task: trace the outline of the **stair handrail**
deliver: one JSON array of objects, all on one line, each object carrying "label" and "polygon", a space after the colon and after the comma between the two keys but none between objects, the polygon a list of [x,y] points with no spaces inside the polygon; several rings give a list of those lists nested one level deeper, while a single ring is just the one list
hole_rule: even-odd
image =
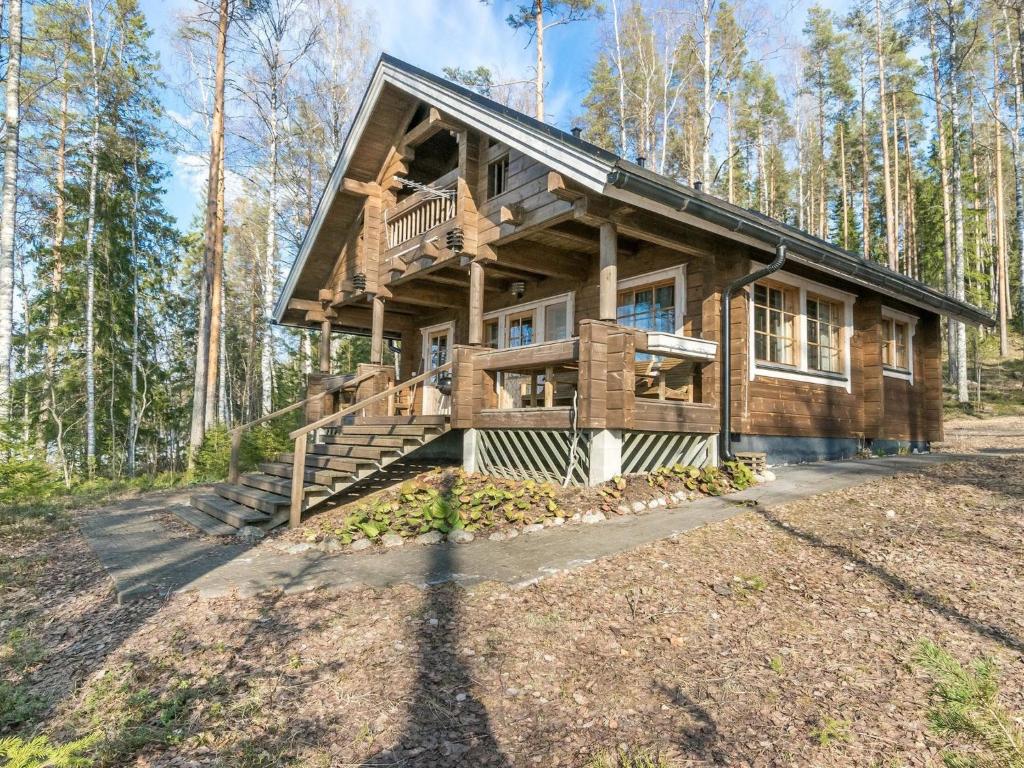
[{"label": "stair handrail", "polygon": [[292,462],[293,469],[292,474],[289,527],[295,528],[301,521],[302,502],[304,493],[304,468],[309,434],[321,428],[332,426],[348,415],[364,409],[369,405],[385,399],[453,368],[454,361],[448,361],[440,366],[363,399],[345,408],[291,432],[288,436],[295,440]]},{"label": "stair handrail", "polygon": [[324,391],[290,404],[270,413],[241,425],[235,426],[229,430],[231,440],[228,476],[228,482],[233,484],[238,482],[239,476],[239,461],[242,437],[245,432],[254,427],[277,418],[302,407],[318,399],[325,399],[337,392],[352,388],[376,376],[377,372],[370,372],[346,380],[339,384],[325,388]]}]

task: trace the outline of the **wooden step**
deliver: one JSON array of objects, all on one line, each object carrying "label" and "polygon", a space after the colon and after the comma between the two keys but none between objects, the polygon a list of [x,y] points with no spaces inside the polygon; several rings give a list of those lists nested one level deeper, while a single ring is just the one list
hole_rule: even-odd
[{"label": "wooden step", "polygon": [[[244,486],[273,493],[290,498],[291,490],[291,480],[260,473],[247,473],[240,476],[240,484]],[[314,503],[331,495],[331,489],[317,484],[304,484],[303,491],[307,504]]]},{"label": "wooden step", "polygon": [[[338,483],[351,481],[354,477],[355,469],[348,471],[338,471],[327,469],[320,469],[313,467],[306,467],[304,471],[304,481],[309,484],[314,484],[332,487]],[[259,470],[265,474],[290,480],[293,473],[293,467],[291,461],[286,462],[263,462],[258,465]]]},{"label": "wooden step", "polygon": [[378,461],[385,456],[401,453],[400,449],[389,447],[339,445],[319,443],[312,447],[312,453],[345,458],[356,458],[371,459]]},{"label": "wooden step", "polygon": [[190,503],[199,510],[237,529],[249,525],[254,525],[258,526],[268,521],[269,517],[267,514],[250,507],[235,502],[216,494],[198,494],[191,497]]},{"label": "wooden step", "polygon": [[273,515],[282,507],[290,506],[290,497],[245,486],[226,483],[219,483],[214,485],[215,492],[222,497],[259,511],[268,515]]},{"label": "wooden step", "polygon": [[354,425],[408,425],[412,424],[423,425],[442,426],[446,424],[448,417],[444,416],[361,416],[354,420]]},{"label": "wooden step", "polygon": [[224,522],[194,506],[179,504],[172,507],[171,512],[183,522],[207,535],[216,536],[226,536],[236,534],[237,528]]},{"label": "wooden step", "polygon": [[[324,469],[353,475],[366,476],[358,473],[376,470],[378,462],[364,458],[344,458],[315,453],[307,453],[305,460],[306,469]],[[293,453],[281,453],[276,457],[278,463],[293,464]]]},{"label": "wooden step", "polygon": [[323,438],[323,443],[333,445],[368,446],[401,449],[408,444],[410,448],[417,447],[422,438],[407,436],[357,435],[340,434],[342,435],[328,435]]},{"label": "wooden step", "polygon": [[345,426],[341,430],[341,434],[346,435],[408,436],[419,437],[423,436],[428,432],[432,432],[439,428],[437,425],[421,425],[417,424],[397,425],[360,425]]}]

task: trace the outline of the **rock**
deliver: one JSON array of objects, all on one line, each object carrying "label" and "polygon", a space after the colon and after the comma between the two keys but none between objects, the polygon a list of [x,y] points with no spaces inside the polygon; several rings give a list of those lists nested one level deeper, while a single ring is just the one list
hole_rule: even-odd
[{"label": "rock", "polygon": [[730,596],[734,593],[731,585],[725,582],[719,582],[714,584],[712,588],[715,593],[722,596]]},{"label": "rock", "polygon": [[619,514],[629,514],[632,512],[632,508],[627,503],[623,503],[617,506],[616,511]]},{"label": "rock", "polygon": [[506,540],[510,540],[516,538],[520,534],[519,529],[511,528],[505,531],[505,536]]},{"label": "rock", "polygon": [[593,512],[589,512],[581,517],[581,521],[586,524],[594,524],[606,520],[606,516],[600,511],[595,511]]},{"label": "rock", "polygon": [[659,498],[648,500],[647,505],[647,509],[652,510],[660,508],[663,504],[663,500]]},{"label": "rock", "polygon": [[394,533],[387,533],[381,538],[381,542],[385,548],[392,548],[401,547],[404,543],[403,537]]},{"label": "rock", "polygon": [[766,469],[762,474],[764,478],[764,482],[771,482],[776,480],[776,476],[774,472]]},{"label": "rock", "polygon": [[544,525],[547,527],[556,527],[564,525],[564,519],[557,517],[545,519]]},{"label": "rock", "polygon": [[363,538],[353,541],[349,546],[349,551],[359,551],[367,549],[372,546],[371,540]]},{"label": "rock", "polygon": [[896,514],[895,510],[891,509],[889,509],[884,512],[885,516],[889,519],[895,519],[897,515]]},{"label": "rock", "polygon": [[422,545],[430,545],[439,543],[444,539],[443,534],[439,531],[433,530],[418,535],[414,538],[415,543]]},{"label": "rock", "polygon": [[316,548],[316,545],[308,542],[303,542],[288,546],[285,551],[289,554],[300,554]]},{"label": "rock", "polygon": [[505,533],[500,531],[497,531],[492,533],[488,536],[488,540],[498,542],[505,541],[507,537]]},{"label": "rock", "polygon": [[342,544],[337,538],[329,538],[319,545],[320,550],[326,553],[336,553],[342,549]]},{"label": "rock", "polygon": [[634,513],[639,513],[645,511],[647,508],[647,504],[642,501],[637,501],[632,503],[631,510]]},{"label": "rock", "polygon": [[236,534],[236,537],[245,543],[251,545],[255,544],[266,536],[264,531],[254,526],[246,525],[239,529]]},{"label": "rock", "polygon": [[544,525],[537,523],[533,523],[535,524],[530,524],[523,527],[522,533],[534,533],[540,531],[544,529]]},{"label": "rock", "polygon": [[573,522],[578,522],[581,518],[581,514],[578,512],[572,515],[569,519]]},{"label": "rock", "polygon": [[467,698],[467,694],[463,693],[457,693],[455,699],[458,702],[464,702]]},{"label": "rock", "polygon": [[677,491],[672,494],[671,497],[673,503],[681,503],[687,499],[687,493],[684,491]]},{"label": "rock", "polygon": [[589,701],[587,697],[580,691],[575,691],[572,696],[573,700],[577,705],[582,706],[586,706]]},{"label": "rock", "polygon": [[448,541],[457,544],[465,544],[473,541],[475,537],[473,533],[462,529],[456,529],[448,532]]}]

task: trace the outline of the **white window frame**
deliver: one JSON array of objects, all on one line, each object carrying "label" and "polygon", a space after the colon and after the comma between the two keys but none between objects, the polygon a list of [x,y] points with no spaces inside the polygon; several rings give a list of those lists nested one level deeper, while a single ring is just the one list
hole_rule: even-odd
[{"label": "white window frame", "polygon": [[421,350],[420,363],[422,367],[422,372],[428,371],[429,359],[429,338],[431,334],[441,331],[446,331],[448,335],[449,355],[449,362],[451,359],[450,355],[454,347],[454,338],[455,324],[453,320],[421,328]]},{"label": "white window frame", "polygon": [[618,292],[651,284],[674,280],[675,304],[674,333],[678,335],[683,334],[686,311],[686,264],[676,266],[618,280],[616,290],[616,308]]},{"label": "white window frame", "polygon": [[[774,378],[843,388],[847,393],[852,393],[851,363],[851,345],[853,333],[853,307],[856,295],[785,272],[777,272],[765,278],[763,282],[776,282],[798,290],[797,311],[794,315],[794,343],[797,354],[797,364],[784,368],[757,362],[755,350],[754,296],[754,284],[747,286],[749,379],[753,381],[758,377]],[[808,293],[841,303],[843,307],[841,336],[843,369],[841,375],[819,372],[809,368],[807,350],[807,315],[806,304]]]},{"label": "white window frame", "polygon": [[[908,365],[906,369],[891,367],[883,364],[883,376],[903,380],[914,383],[914,338],[919,317],[882,305],[881,318],[907,324],[907,359]],[[884,337],[881,343],[885,343]]]},{"label": "white window frame", "polygon": [[575,312],[575,292],[572,291],[491,311],[483,314],[483,322],[497,319],[498,327],[498,349],[507,349],[507,320],[509,316],[522,314],[533,310],[535,335],[538,340],[527,346],[532,346],[544,343],[546,331],[545,322],[545,308],[550,305],[564,302],[566,306],[567,319],[567,339],[573,337]]}]

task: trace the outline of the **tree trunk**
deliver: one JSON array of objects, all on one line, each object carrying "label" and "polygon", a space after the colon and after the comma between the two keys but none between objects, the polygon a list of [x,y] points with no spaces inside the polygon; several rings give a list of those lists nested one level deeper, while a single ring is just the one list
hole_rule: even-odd
[{"label": "tree trunk", "polygon": [[[951,198],[953,226],[954,293],[956,300],[965,301],[965,269],[963,205],[961,161],[960,121],[957,106],[959,102],[959,90],[957,65],[958,53],[957,26],[954,22],[955,12],[951,5],[949,23],[948,89],[951,108],[950,112],[952,160],[951,175]],[[956,376],[957,398],[960,403],[969,403],[967,375],[966,330],[963,322],[955,320],[956,350],[958,363]]]},{"label": "tree trunk", "polygon": [[1006,357],[1009,353],[1008,324],[1009,307],[1008,260],[1006,237],[1003,168],[1002,161],[1001,94],[998,87],[999,79],[998,54],[994,46],[993,51],[993,82],[996,89],[993,100],[993,133],[995,176],[995,224],[996,246],[997,300],[1000,347],[1001,356]]},{"label": "tree trunk", "polygon": [[99,142],[99,128],[100,124],[99,103],[98,63],[93,2],[89,0],[87,8],[90,38],[90,53],[92,72],[92,109],[93,113],[92,130],[89,146],[89,179],[86,245],[86,342],[85,346],[86,406],[86,455],[87,473],[90,478],[95,474],[96,451],[95,350],[94,308],[95,300],[95,261],[94,256],[97,198]]},{"label": "tree trunk", "polygon": [[615,45],[616,64],[618,84],[618,100],[620,143],[620,154],[625,156],[627,139],[626,114],[625,77],[623,67],[622,52],[617,4],[617,0],[612,0],[613,20],[613,26]]},{"label": "tree trunk", "polygon": [[871,240],[869,171],[870,173],[866,109],[866,54],[862,53],[860,59],[860,109],[861,135],[860,140],[862,172],[862,247],[864,260],[870,258],[870,246]]},{"label": "tree trunk", "polygon": [[66,203],[65,199],[68,113],[69,103],[66,62],[62,66],[61,86],[62,90],[57,146],[54,191],[54,225],[50,272],[51,301],[47,319],[47,330],[44,368],[45,372],[48,401],[47,409],[42,412],[45,417],[48,413],[56,420],[57,396],[55,384],[57,351],[57,334],[60,324],[60,307],[58,299],[63,286],[63,249],[66,227]]},{"label": "tree trunk", "polygon": [[4,151],[4,172],[0,218],[0,423],[7,422],[11,412],[11,367],[14,291],[14,242],[16,222],[20,119],[20,74],[22,51],[22,0],[10,0],[8,58],[6,77],[5,112],[4,118],[6,135]]},{"label": "tree trunk", "polygon": [[844,249],[849,249],[849,194],[846,161],[845,146],[844,125],[841,121],[838,125],[840,155],[841,177],[842,232],[843,245]]},{"label": "tree trunk", "polygon": [[274,348],[272,318],[277,258],[277,212],[278,202],[277,187],[278,183],[279,105],[278,82],[272,83],[270,126],[268,210],[266,241],[266,251],[263,271],[262,298],[265,319],[261,363],[262,387],[262,410],[264,415],[273,411],[272,392]]},{"label": "tree trunk", "polygon": [[534,7],[535,31],[536,59],[536,80],[535,87],[536,109],[536,119],[543,122],[545,118],[544,111],[544,80],[545,76],[544,67],[544,33],[543,0],[535,0]]},{"label": "tree trunk", "polygon": [[129,421],[127,432],[126,459],[128,477],[135,477],[136,461],[136,444],[140,416],[137,405],[138,372],[139,366],[139,287],[137,241],[137,231],[139,211],[139,193],[138,148],[136,144],[133,160],[133,199],[132,222],[130,230],[130,248],[132,263],[132,289],[133,293],[131,354],[130,369],[130,388]]},{"label": "tree trunk", "polygon": [[879,85],[880,129],[882,144],[883,180],[886,226],[886,249],[888,266],[892,269],[897,269],[897,251],[890,158],[890,152],[888,130],[888,107],[886,102],[885,65],[882,24],[881,0],[876,0],[876,45]]},{"label": "tree trunk", "polygon": [[223,346],[224,246],[223,236],[225,216],[225,149],[222,141],[220,149],[218,175],[217,210],[215,259],[213,269],[213,281],[210,287],[210,340],[206,376],[205,413],[204,418],[207,430],[219,420],[220,412],[219,390],[221,351]]},{"label": "tree trunk", "polygon": [[712,47],[712,0],[702,0],[703,46],[703,77],[702,136],[701,173],[702,181],[710,192],[711,172],[711,124],[713,104],[712,99],[712,73],[711,69]]},{"label": "tree trunk", "polygon": [[212,296],[211,292],[215,283],[216,253],[218,246],[218,234],[222,235],[222,230],[217,223],[221,220],[218,203],[220,191],[220,164],[224,135],[224,91],[226,60],[226,47],[229,17],[229,0],[220,0],[217,46],[213,112],[211,126],[211,144],[209,162],[204,252],[204,275],[202,283],[200,301],[200,325],[197,338],[196,361],[193,392],[193,403],[190,436],[189,469],[194,467],[195,453],[202,444],[206,430],[206,402],[209,358],[212,346],[211,329],[213,324],[211,318]]}]

